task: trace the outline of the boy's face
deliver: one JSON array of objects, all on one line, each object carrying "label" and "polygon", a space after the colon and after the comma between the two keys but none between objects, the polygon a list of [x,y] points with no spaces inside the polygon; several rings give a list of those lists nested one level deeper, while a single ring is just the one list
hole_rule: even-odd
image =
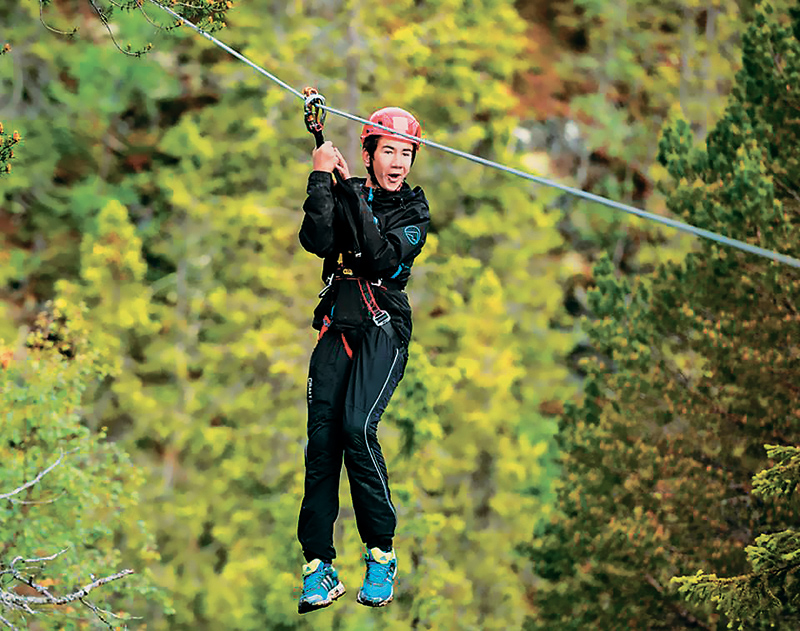
[{"label": "boy's face", "polygon": [[[378,141],[372,166],[377,182],[372,182],[373,185],[379,185],[386,190],[395,191],[400,189],[411,167],[413,151],[413,146],[411,142],[393,138],[381,136]],[[365,166],[370,166],[370,155],[365,149],[362,153]]]}]

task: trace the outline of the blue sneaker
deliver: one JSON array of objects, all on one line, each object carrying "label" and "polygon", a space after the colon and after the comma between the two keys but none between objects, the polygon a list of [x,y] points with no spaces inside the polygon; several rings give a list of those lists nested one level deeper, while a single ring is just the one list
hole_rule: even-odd
[{"label": "blue sneaker", "polygon": [[369,550],[364,556],[366,564],[366,571],[363,585],[357,596],[357,602],[363,605],[373,607],[380,607],[388,605],[393,599],[393,590],[394,582],[397,572],[397,561],[394,551],[384,552],[376,547]]},{"label": "blue sneaker", "polygon": [[336,571],[330,563],[324,563],[319,559],[315,559],[303,566],[303,588],[298,607],[298,613],[302,614],[328,606],[345,593],[345,587],[339,579]]}]

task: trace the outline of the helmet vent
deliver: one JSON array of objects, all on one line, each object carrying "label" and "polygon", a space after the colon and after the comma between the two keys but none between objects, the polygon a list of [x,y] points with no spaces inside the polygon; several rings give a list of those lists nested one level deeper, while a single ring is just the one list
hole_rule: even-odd
[{"label": "helmet vent", "polygon": [[392,126],[394,130],[404,133],[408,133],[409,123],[407,118],[403,117],[392,117],[393,124]]}]

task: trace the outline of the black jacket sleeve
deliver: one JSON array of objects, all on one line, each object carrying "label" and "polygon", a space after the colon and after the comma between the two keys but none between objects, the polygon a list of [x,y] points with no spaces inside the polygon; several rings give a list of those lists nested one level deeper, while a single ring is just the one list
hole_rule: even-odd
[{"label": "black jacket sleeve", "polygon": [[421,189],[416,189],[408,201],[401,204],[388,220],[382,232],[379,228],[371,209],[359,194],[354,191],[351,182],[341,183],[348,208],[354,218],[362,255],[362,266],[373,273],[375,278],[392,278],[398,276],[409,269],[414,259],[420,252],[426,239],[430,221],[427,201]]},{"label": "black jacket sleeve", "polygon": [[333,181],[331,173],[323,171],[313,171],[309,176],[307,187],[307,198],[303,206],[304,216],[299,235],[300,244],[308,251],[322,258],[326,257],[333,252],[335,243],[334,223],[335,211],[335,203],[333,191]]}]

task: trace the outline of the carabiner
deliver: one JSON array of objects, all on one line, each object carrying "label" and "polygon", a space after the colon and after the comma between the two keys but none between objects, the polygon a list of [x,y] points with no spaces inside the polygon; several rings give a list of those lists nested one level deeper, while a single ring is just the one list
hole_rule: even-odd
[{"label": "carabiner", "polygon": [[322,134],[327,113],[327,110],[320,106],[325,106],[325,99],[315,88],[309,87],[305,87],[302,92],[304,96],[304,120],[308,131],[315,136],[317,147],[321,146],[325,142]]}]

